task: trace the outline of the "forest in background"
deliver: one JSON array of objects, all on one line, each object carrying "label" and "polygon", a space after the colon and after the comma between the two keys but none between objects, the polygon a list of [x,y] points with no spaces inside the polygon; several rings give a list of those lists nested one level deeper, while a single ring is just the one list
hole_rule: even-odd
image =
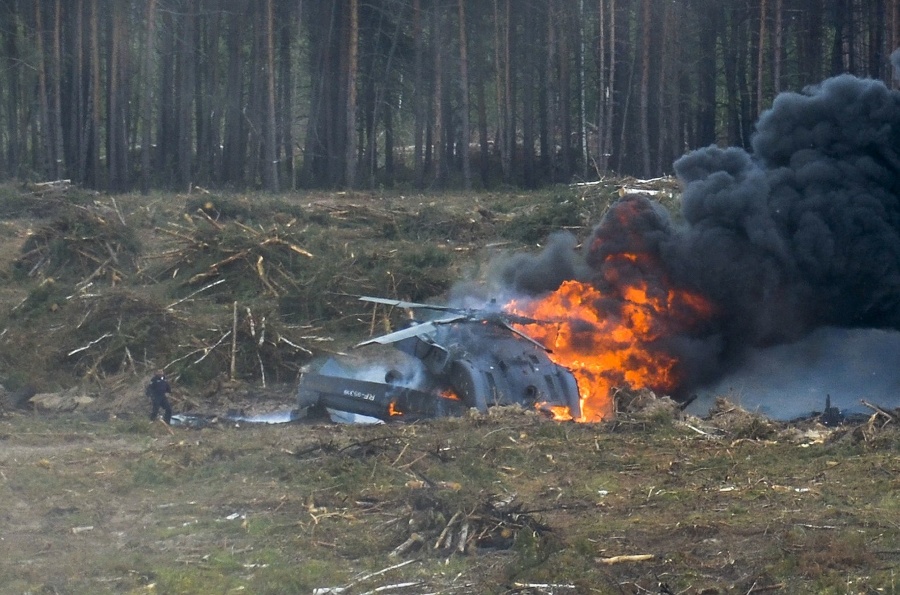
[{"label": "forest in background", "polygon": [[67,178],[82,186],[113,192],[159,189],[185,191],[197,187],[279,191],[300,188],[469,188],[527,187],[597,178],[610,173],[649,177],[670,173],[672,161],[686,151],[714,143],[747,147],[755,120],[780,91],[796,91],[843,72],[897,83],[887,57],[900,43],[900,0],[99,0],[0,0],[0,179],[45,180]]}]

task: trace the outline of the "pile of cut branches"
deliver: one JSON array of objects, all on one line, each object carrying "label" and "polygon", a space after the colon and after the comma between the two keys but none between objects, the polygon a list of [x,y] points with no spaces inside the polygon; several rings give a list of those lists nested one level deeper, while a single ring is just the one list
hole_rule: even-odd
[{"label": "pile of cut branches", "polygon": [[77,376],[94,379],[127,371],[137,372],[162,366],[165,357],[169,356],[192,330],[191,325],[154,301],[133,292],[117,290],[100,295],[82,294],[73,297],[73,308],[78,309],[78,322],[73,326],[67,326],[58,340],[60,347],[58,354],[60,365],[72,369]]},{"label": "pile of cut branches", "polygon": [[98,204],[88,205],[60,202],[60,207],[55,218],[37,229],[28,237],[14,266],[18,274],[34,278],[53,278],[69,281],[79,281],[83,286],[103,278],[114,286],[134,270],[140,247],[133,230],[127,225],[123,216],[115,207],[106,207]]},{"label": "pile of cut branches", "polygon": [[278,297],[298,289],[298,278],[303,275],[308,261],[314,258],[313,254],[302,246],[304,240],[292,221],[285,225],[275,223],[267,228],[250,226],[237,221],[218,222],[202,210],[198,210],[197,215],[188,219],[189,225],[170,224],[160,230],[177,242],[173,248],[157,256],[164,262],[152,276],[159,278],[182,278],[181,286],[193,290],[216,281],[227,281],[226,286],[208,295],[266,295]]}]

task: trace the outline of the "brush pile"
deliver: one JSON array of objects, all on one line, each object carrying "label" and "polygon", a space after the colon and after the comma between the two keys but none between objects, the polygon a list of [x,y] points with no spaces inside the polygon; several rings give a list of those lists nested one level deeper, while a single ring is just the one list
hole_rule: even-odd
[{"label": "brush pile", "polygon": [[429,205],[416,209],[374,201],[301,203],[295,201],[202,194],[165,202],[141,197],[100,197],[55,187],[17,190],[3,188],[15,208],[0,215],[16,233],[4,239],[6,276],[16,283],[16,298],[6,306],[0,343],[0,364],[10,371],[4,381],[13,386],[32,384],[52,387],[86,380],[100,382],[120,374],[143,374],[162,367],[182,385],[206,386],[221,379],[268,383],[294,383],[302,367],[318,354],[331,351],[344,335],[357,339],[371,323],[371,311],[356,300],[362,293],[422,300],[446,291],[457,276],[456,255],[468,251],[479,229],[471,217]]}]

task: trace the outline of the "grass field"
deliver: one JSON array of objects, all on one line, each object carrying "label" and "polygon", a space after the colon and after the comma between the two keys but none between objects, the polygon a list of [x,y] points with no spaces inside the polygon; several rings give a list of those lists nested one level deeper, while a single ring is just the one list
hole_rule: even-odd
[{"label": "grass field", "polygon": [[727,418],[677,420],[666,415],[625,417],[614,423],[594,425],[555,422],[516,410],[496,410],[490,415],[403,425],[353,427],[311,423],[262,426],[221,423],[202,429],[171,428],[139,419],[92,421],[77,414],[44,416],[11,413],[0,420],[0,498],[4,502],[0,538],[0,591],[6,593],[707,593],[895,593],[900,555],[900,461],[896,427],[868,425],[831,431],[809,424],[805,428],[776,426],[748,417],[734,425]]}]

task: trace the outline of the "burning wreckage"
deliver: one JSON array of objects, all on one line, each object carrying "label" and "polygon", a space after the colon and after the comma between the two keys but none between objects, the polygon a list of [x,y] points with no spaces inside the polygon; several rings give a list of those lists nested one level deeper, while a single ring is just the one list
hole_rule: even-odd
[{"label": "burning wreckage", "polygon": [[406,356],[397,358],[382,366],[367,365],[360,369],[334,359],[328,360],[317,373],[303,374],[298,391],[298,405],[301,410],[317,407],[325,408],[336,421],[405,420],[427,417],[459,416],[471,407],[483,412],[491,405],[519,405],[549,412],[554,408],[566,408],[577,415],[580,407],[578,388],[572,372],[548,359],[547,349],[518,328],[544,322],[507,312],[494,303],[483,309],[466,309],[362,296],[363,301],[418,311],[440,312],[439,316],[424,320],[413,320],[407,328],[361,342],[357,347],[375,344],[390,345]]},{"label": "burning wreckage", "polygon": [[[676,160],[673,168],[683,188],[679,220],[648,196],[628,195],[612,205],[579,250],[572,234],[556,234],[539,254],[517,254],[496,265],[490,283],[480,294],[517,297],[484,310],[443,309],[443,316],[368,342],[393,344],[419,363],[418,367],[382,371],[379,377],[353,377],[335,360],[301,382],[300,405],[316,404],[379,418],[455,414],[466,408],[507,402],[536,407],[558,418],[591,422],[611,417],[616,389],[648,390],[683,401],[701,393],[744,394],[746,403],[770,417],[787,420],[818,403],[847,410],[864,399],[890,409],[900,405],[900,152],[900,93],[877,80],[841,75],[800,91],[780,94],[758,120],[749,148],[711,146],[693,151]],[[421,309],[421,305],[374,298],[375,303]],[[900,73],[899,49],[890,58]]]}]

